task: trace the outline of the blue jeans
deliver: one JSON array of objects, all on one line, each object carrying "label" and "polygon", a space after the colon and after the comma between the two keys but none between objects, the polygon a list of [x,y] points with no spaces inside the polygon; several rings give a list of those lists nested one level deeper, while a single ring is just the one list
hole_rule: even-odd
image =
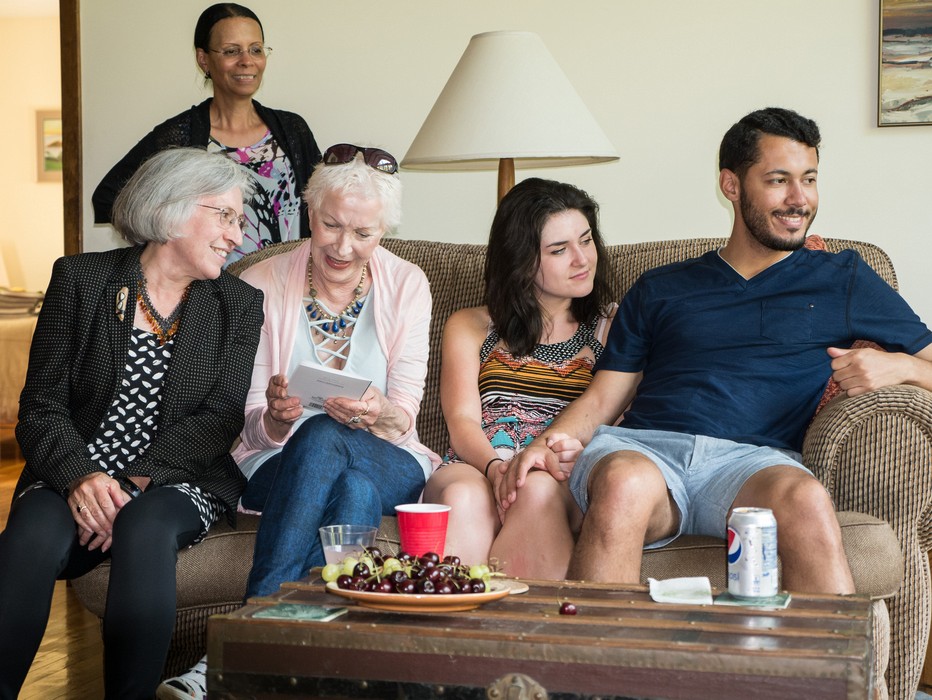
[{"label": "blue jeans", "polygon": [[395,505],[417,501],[425,483],[424,473],[418,461],[406,451],[366,431],[350,429],[322,413],[305,421],[288,441],[281,453],[278,468],[265,504],[257,534],[253,564],[249,577],[246,597],[275,593],[282,583],[306,576],[310,568],[323,565],[325,561],[318,529],[331,524],[379,525],[382,515],[393,515]]}]

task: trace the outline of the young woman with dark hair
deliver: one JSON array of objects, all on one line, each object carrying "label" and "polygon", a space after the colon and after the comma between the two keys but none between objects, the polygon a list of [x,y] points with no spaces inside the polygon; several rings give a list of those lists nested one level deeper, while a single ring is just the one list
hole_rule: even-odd
[{"label": "young woman with dark hair", "polygon": [[[491,228],[486,261],[486,306],[463,309],[451,315],[444,328],[440,397],[452,444],[445,464],[429,479],[423,500],[451,505],[446,550],[473,564],[493,560],[509,575],[557,579],[564,578],[582,516],[566,486],[566,475],[533,470],[519,489],[517,498],[505,511],[498,508],[496,494],[513,456],[549,425],[553,418],[588,386],[615,308],[610,302],[607,258],[598,224],[598,206],[586,193],[571,185],[534,178],[519,183],[502,199]],[[550,444],[568,474],[581,447],[579,441],[556,439]]]}]

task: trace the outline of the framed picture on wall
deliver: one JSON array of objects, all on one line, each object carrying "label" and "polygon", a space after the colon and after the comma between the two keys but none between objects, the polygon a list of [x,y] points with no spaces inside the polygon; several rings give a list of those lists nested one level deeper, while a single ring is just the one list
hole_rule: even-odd
[{"label": "framed picture on wall", "polygon": [[880,0],[880,55],[878,101],[879,105],[878,126],[915,125],[932,124],[932,0]]},{"label": "framed picture on wall", "polygon": [[37,181],[62,181],[62,122],[60,110],[42,110],[36,112],[37,168]]}]

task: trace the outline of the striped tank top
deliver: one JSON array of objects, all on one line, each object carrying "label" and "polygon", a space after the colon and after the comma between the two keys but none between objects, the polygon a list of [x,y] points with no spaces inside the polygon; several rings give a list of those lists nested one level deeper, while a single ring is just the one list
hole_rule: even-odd
[{"label": "striped tank top", "polygon": [[[595,333],[602,317],[589,324],[580,324],[575,334],[567,340],[559,343],[537,345],[529,356],[516,357],[499,344],[500,339],[493,327],[480,349],[480,366],[478,380],[482,414],[481,423],[486,437],[498,452],[507,454],[517,452],[528,444],[547,427],[565,406],[582,394],[592,379],[594,364],[604,350]],[[447,456],[447,461],[461,461],[451,450]],[[580,354],[587,346],[595,357]]]}]

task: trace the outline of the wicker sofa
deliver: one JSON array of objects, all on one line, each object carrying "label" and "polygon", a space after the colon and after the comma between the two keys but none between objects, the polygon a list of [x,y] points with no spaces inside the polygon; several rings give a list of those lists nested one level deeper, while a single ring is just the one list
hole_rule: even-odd
[{"label": "wicker sofa", "polygon": [[[835,399],[817,415],[807,433],[803,458],[832,494],[840,515],[846,551],[859,592],[873,597],[876,667],[882,675],[884,667],[891,698],[913,698],[924,660],[930,624],[930,574],[927,556],[932,532],[932,394],[904,385],[849,399]],[[178,565],[178,614],[171,653],[165,671],[168,676],[191,664],[204,652],[207,616],[239,607],[251,561],[257,518],[241,515],[235,529],[219,522],[204,542],[180,554]],[[444,322],[455,309],[481,303],[485,246],[387,239],[384,247],[421,266],[430,280],[434,306],[427,386],[417,427],[422,440],[442,454],[448,440],[439,402],[440,335]],[[704,575],[718,588],[725,587],[725,543],[713,538],[690,537],[646,554],[641,579]],[[705,238],[610,246],[614,290],[619,298],[643,270],[696,255],[722,244],[722,239]],[[828,250],[854,249],[894,287],[897,279],[888,255],[874,245],[827,238]],[[99,616],[103,611],[108,571],[104,565],[73,583],[84,604]],[[295,243],[275,245],[235,263],[231,271],[238,273],[257,260],[286,251]],[[385,518],[379,535],[382,546],[392,550],[398,546],[394,518]]]}]

